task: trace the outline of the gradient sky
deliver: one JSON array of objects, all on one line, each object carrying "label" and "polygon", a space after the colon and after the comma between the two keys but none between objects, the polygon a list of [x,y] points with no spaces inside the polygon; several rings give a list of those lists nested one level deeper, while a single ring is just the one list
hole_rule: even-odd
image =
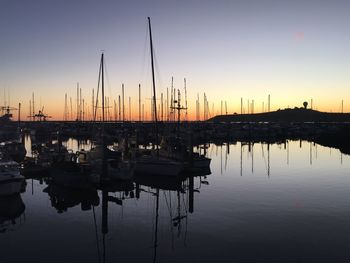
[{"label": "gradient sky", "polygon": [[326,111],[340,111],[342,98],[345,112],[350,110],[350,0],[256,0],[178,1],[156,0],[152,1],[62,0],[0,0],[0,105],[4,104],[4,89],[13,107],[22,102],[24,113],[28,113],[31,93],[35,92],[37,106],[42,105],[47,113],[58,119],[63,117],[64,99],[65,92],[75,101],[76,83],[79,82],[86,100],[91,101],[91,90],[97,86],[98,69],[101,50],[105,52],[107,69],[106,94],[114,99],[121,91],[121,83],[125,83],[126,97],[132,96],[133,111],[137,111],[138,82],[142,84],[143,102],[148,104],[151,96],[151,80],[147,31],[147,16],[151,17],[157,64],[157,91],[165,93],[173,75],[175,88],[183,88],[183,78],[186,76],[190,111],[194,115],[197,92],[203,99],[203,91],[207,94],[211,111],[214,102],[214,114],[219,113],[221,100],[227,101],[229,113],[240,112],[240,98],[255,100],[255,112],[261,111],[263,101],[271,94],[271,109],[301,106],[303,101],[313,98],[314,108]]}]

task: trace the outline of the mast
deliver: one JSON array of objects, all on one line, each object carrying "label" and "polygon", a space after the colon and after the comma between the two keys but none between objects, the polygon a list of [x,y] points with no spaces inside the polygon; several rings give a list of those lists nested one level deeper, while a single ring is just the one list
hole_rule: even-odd
[{"label": "mast", "polygon": [[110,108],[109,97],[106,96],[106,104],[107,102],[106,109],[106,113],[107,117],[106,120],[109,121],[110,121]]},{"label": "mast", "polygon": [[84,121],[85,115],[85,101],[86,100],[82,99],[82,121]]},{"label": "mast", "polygon": [[197,92],[197,121],[200,121],[200,106],[199,95]]},{"label": "mast", "polygon": [[121,121],[121,98],[119,94],[118,97],[118,121]]},{"label": "mast", "polygon": [[77,93],[76,108],[77,106],[76,111],[76,116],[77,114],[76,118],[76,121],[79,121],[79,83],[77,83]]},{"label": "mast", "polygon": [[139,122],[141,122],[141,84],[139,84]]},{"label": "mast", "polygon": [[203,99],[203,106],[204,104],[203,111],[203,120],[206,120],[206,96],[204,92]]},{"label": "mast", "polygon": [[116,100],[114,100],[114,121],[117,121],[117,111]]},{"label": "mast", "polygon": [[243,113],[243,98],[241,96],[241,116]]},{"label": "mast", "polygon": [[101,58],[101,78],[102,94],[102,118],[103,124],[102,122],[102,127],[104,130],[105,113],[105,109],[104,86],[104,53],[102,53]]},{"label": "mast", "polygon": [[[94,87],[92,90],[92,110],[93,116],[95,111],[94,106]],[[92,118],[93,120],[93,117]]]},{"label": "mast", "polygon": [[122,119],[124,123],[125,120],[125,111],[124,96],[124,84],[122,84]]},{"label": "mast", "polygon": [[35,111],[34,96],[34,91],[32,94],[32,113],[33,121],[35,121]]},{"label": "mast", "polygon": [[79,119],[81,122],[82,118],[82,90],[83,89],[79,88],[80,93],[79,98]]},{"label": "mast", "polygon": [[18,124],[20,124],[21,118],[21,103],[19,103],[18,108]]},{"label": "mast", "polygon": [[29,120],[32,121],[32,103],[30,99],[29,102]]},{"label": "mast", "polygon": [[67,121],[67,93],[65,93],[65,99],[64,114],[64,121]]},{"label": "mast", "polygon": [[156,142],[157,155],[159,158],[158,143],[158,125],[157,114],[156,97],[155,82],[154,67],[153,48],[152,36],[151,25],[150,17],[148,17],[149,34],[150,38],[150,43],[151,59],[152,75],[153,93],[153,99],[155,123]]},{"label": "mast", "polygon": [[70,97],[70,120],[73,120],[73,107],[72,104],[73,106],[72,101],[72,97]]},{"label": "mast", "polygon": [[174,109],[175,105],[176,95],[175,89],[173,83],[173,77],[172,75],[171,84],[171,121],[175,122],[175,113]]},{"label": "mast", "polygon": [[184,78],[184,84],[185,98],[185,106],[186,110],[185,115],[185,120],[188,121],[188,114],[187,107],[188,109],[187,98],[187,91],[186,82],[186,78]]},{"label": "mast", "polygon": [[167,87],[166,103],[166,116],[168,123],[169,121],[169,91]]},{"label": "mast", "polygon": [[129,95],[129,120],[131,123],[131,98]]},{"label": "mast", "polygon": [[161,93],[161,116],[160,114],[161,118],[160,116],[161,121],[165,120],[163,118],[163,93]]},{"label": "mast", "polygon": [[6,107],[6,102],[7,104],[6,99],[6,90],[4,87],[4,107]]},{"label": "mast", "polygon": [[101,58],[101,67],[100,65],[101,73],[101,80],[102,100],[102,148],[103,146],[102,155],[102,174],[100,180],[101,181],[105,180],[108,176],[107,172],[106,153],[105,131],[104,123],[105,121],[105,103],[104,84],[104,54],[102,51]]},{"label": "mast", "polygon": [[178,127],[180,124],[180,117],[181,111],[180,113],[181,108],[181,104],[180,100],[181,102],[180,91],[178,88],[178,97],[177,101],[178,107],[177,106],[178,110],[177,108],[178,112]]}]

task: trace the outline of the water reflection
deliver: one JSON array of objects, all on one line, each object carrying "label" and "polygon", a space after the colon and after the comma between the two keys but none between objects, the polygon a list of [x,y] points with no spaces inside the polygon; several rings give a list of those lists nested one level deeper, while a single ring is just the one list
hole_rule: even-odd
[{"label": "water reflection", "polygon": [[[0,200],[1,219],[4,212],[14,211],[6,215],[7,223],[24,215],[24,202],[28,219],[21,227],[24,231],[7,231],[0,236],[0,245],[5,245],[4,255],[8,262],[19,262],[27,259],[34,260],[53,255],[52,262],[60,262],[64,259],[89,262],[113,262],[118,260],[124,262],[191,262],[200,260],[204,262],[255,262],[259,261],[286,262],[313,262],[346,258],[350,242],[350,234],[348,225],[350,206],[350,180],[348,173],[350,166],[349,155],[342,155],[339,151],[306,141],[287,141],[277,144],[244,142],[203,145],[195,149],[212,157],[211,171],[172,177],[164,177],[148,175],[136,176],[132,180],[93,184],[87,180],[87,171],[78,171],[73,167],[51,167],[49,173],[28,176],[29,187],[26,192],[9,200]],[[34,249],[39,225],[44,239],[51,242],[42,243],[43,255],[32,254],[22,255],[14,253],[16,247],[7,243],[7,239],[12,238],[20,243],[23,238],[27,246]],[[67,148],[76,147],[78,142],[62,142]],[[64,246],[57,255],[56,247]],[[90,146],[88,141],[85,150]],[[327,250],[327,256],[322,252]]]},{"label": "water reflection", "polygon": [[25,206],[23,202],[20,194],[14,194],[16,195],[4,196],[0,196],[0,233],[4,233],[8,231],[13,231],[17,229],[24,223],[25,219],[24,210],[25,212]]},{"label": "water reflection", "polygon": [[43,191],[48,194],[49,198],[51,202],[51,206],[55,208],[59,214],[67,211],[70,208],[80,205],[82,211],[87,211],[92,209],[92,206],[98,206],[100,202],[99,197],[96,190],[88,189],[76,189],[67,187],[50,182],[46,188]]},{"label": "water reflection", "polygon": [[[318,160],[327,160],[327,156],[332,156],[336,158],[341,166],[342,164],[343,166],[344,154],[335,148],[336,153],[338,154],[334,155],[332,148],[325,147],[309,141],[295,140],[286,140],[285,142],[272,144],[268,143],[240,142],[233,144],[229,144],[211,145],[208,156],[217,160],[219,158],[220,162],[219,166],[220,174],[224,175],[231,171],[230,166],[232,164],[236,165],[236,158],[239,154],[239,174],[242,176],[247,173],[254,174],[257,164],[259,167],[258,172],[264,171],[268,178],[273,171],[273,165],[276,161],[281,162],[276,165],[280,166],[285,164],[287,168],[291,165],[305,165],[307,162],[311,167],[315,161],[319,165],[327,165],[327,163],[322,163]],[[321,148],[322,154],[320,158],[319,157],[319,148]],[[285,163],[283,162],[282,157],[285,156]],[[261,164],[264,167],[261,169]],[[348,159],[347,154],[345,158]]]},{"label": "water reflection", "polygon": [[[83,149],[86,150],[90,150],[93,146],[94,148],[94,143],[90,140],[86,139],[82,139],[76,140],[78,139],[69,138],[68,140],[64,140],[63,142],[63,146],[75,153],[75,152],[79,151]],[[26,156],[29,157],[33,157],[33,152],[32,145],[35,144],[44,144],[48,141],[47,139],[43,140],[36,139],[36,137],[34,137],[29,134],[25,134],[24,137],[24,145],[27,153]],[[53,145],[59,142],[56,140],[52,140]]]},{"label": "water reflection", "polygon": [[63,144],[66,148],[71,150],[74,152],[76,152],[82,150],[82,149],[87,150],[91,150],[91,148],[95,146],[93,142],[90,140],[78,140],[71,138],[67,139],[69,140],[63,142]]}]

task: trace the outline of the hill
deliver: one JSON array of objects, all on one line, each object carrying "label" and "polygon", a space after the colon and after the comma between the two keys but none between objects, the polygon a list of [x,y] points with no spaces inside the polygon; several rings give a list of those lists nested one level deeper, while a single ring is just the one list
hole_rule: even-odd
[{"label": "hill", "polygon": [[310,109],[300,108],[295,108],[293,109],[287,109],[264,113],[248,114],[242,114],[220,115],[216,116],[208,120],[208,122],[350,122],[350,113],[334,113],[322,112]]}]

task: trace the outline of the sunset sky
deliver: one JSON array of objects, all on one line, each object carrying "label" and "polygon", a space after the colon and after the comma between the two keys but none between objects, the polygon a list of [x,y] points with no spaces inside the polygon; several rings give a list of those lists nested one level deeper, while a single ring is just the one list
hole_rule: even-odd
[{"label": "sunset sky", "polygon": [[211,116],[219,114],[221,101],[227,101],[228,113],[240,112],[240,101],[243,96],[245,111],[248,98],[255,101],[255,112],[262,111],[262,103],[267,103],[267,96],[271,93],[271,110],[302,105],[303,101],[313,99],[314,108],[324,111],[340,111],[344,99],[344,111],[350,111],[350,0],[219,0],[215,1],[203,0],[172,1],[162,0],[147,1],[77,0],[0,0],[0,105],[9,104],[15,108],[21,101],[25,117],[29,112],[29,101],[34,91],[37,109],[44,106],[44,111],[56,119],[63,119],[65,92],[71,97],[75,106],[77,81],[79,82],[84,97],[90,108],[92,89],[97,87],[98,70],[101,51],[105,53],[107,70],[106,83],[106,95],[115,100],[121,92],[121,83],[125,84],[126,102],[131,95],[133,116],[137,117],[138,82],[142,84],[142,101],[150,114],[149,105],[152,94],[147,16],[151,16],[156,62],[157,88],[158,96],[168,88],[174,75],[174,87],[183,90],[183,78],[187,78],[187,88],[190,116],[195,117],[195,103],[198,93],[203,106],[203,92],[207,94]]}]

